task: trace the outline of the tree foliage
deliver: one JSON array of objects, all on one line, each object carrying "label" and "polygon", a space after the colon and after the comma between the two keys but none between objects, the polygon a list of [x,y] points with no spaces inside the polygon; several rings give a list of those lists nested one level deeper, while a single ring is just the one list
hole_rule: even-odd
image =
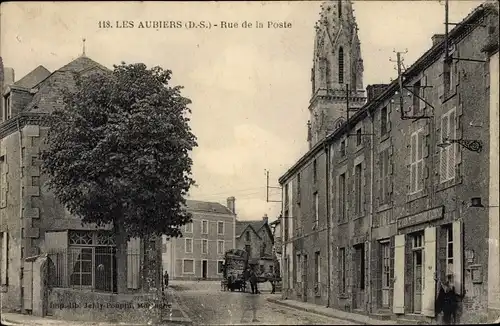
[{"label": "tree foliage", "polygon": [[191,131],[188,117],[190,100],[181,95],[181,86],[170,86],[171,71],[156,67],[149,69],[143,64],[120,64],[109,73],[95,74],[85,77],[76,77],[76,85],[74,89],[63,91],[64,106],[50,114],[50,128],[46,142],[46,148],[42,153],[42,171],[48,175],[48,185],[60,202],[73,214],[81,218],[84,223],[95,223],[100,226],[109,223],[120,224],[129,236],[158,235],[165,234],[172,237],[181,235],[179,227],[192,220],[185,208],[185,196],[194,182],[191,173],[192,160],[188,154],[197,146],[196,138]]}]

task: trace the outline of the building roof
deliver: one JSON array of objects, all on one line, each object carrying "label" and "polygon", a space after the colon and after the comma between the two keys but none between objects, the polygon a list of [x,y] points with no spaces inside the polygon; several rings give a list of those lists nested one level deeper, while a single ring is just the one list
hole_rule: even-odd
[{"label": "building roof", "polygon": [[237,238],[242,236],[244,232],[247,228],[251,228],[258,236],[258,231],[267,224],[267,221],[263,220],[246,220],[242,221],[236,221],[235,231],[235,235]]},{"label": "building roof", "polygon": [[48,70],[44,66],[40,65],[22,78],[14,83],[15,86],[23,87],[24,88],[31,89],[42,81],[46,79],[52,73]]},{"label": "building roof", "polygon": [[67,76],[73,73],[79,74],[92,69],[96,68],[103,71],[110,71],[109,69],[89,58],[84,56],[80,56],[64,66],[50,74],[30,88],[36,87],[39,88],[37,92],[33,97],[32,101],[26,106],[25,111],[34,112],[49,112],[51,108],[48,108],[61,95],[54,91],[60,91],[60,89],[55,89],[54,85],[60,84],[66,87],[70,87],[70,82],[74,81],[73,76]]},{"label": "building roof", "polygon": [[[315,145],[279,178],[279,183],[283,184],[288,180],[309,161],[309,159],[324,149],[332,142],[351,130],[357,123],[366,117],[368,113],[377,109],[380,103],[385,101],[394,95],[394,92],[398,90],[398,77],[390,83],[384,92],[371,101],[367,103],[352,116],[349,121],[345,121],[341,126]],[[486,2],[477,7],[465,18],[449,32],[448,37],[450,41],[460,40],[462,35],[469,33],[479,26],[478,22],[483,17],[491,13],[496,13],[498,16],[498,5],[491,2]],[[445,41],[444,40],[434,45],[427,51],[413,64],[403,73],[403,80],[405,81],[426,69],[444,53]]]},{"label": "building roof", "polygon": [[227,207],[217,202],[212,202],[193,200],[186,200],[186,205],[188,210],[190,211],[199,212],[216,213],[220,214],[235,215]]}]

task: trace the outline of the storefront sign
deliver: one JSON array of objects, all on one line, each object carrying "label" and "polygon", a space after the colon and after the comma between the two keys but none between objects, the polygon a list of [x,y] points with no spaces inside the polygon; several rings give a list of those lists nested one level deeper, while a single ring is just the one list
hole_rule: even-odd
[{"label": "storefront sign", "polygon": [[397,223],[398,225],[398,229],[406,228],[407,227],[424,223],[443,218],[443,206],[436,208],[413,215],[408,216],[398,219]]}]

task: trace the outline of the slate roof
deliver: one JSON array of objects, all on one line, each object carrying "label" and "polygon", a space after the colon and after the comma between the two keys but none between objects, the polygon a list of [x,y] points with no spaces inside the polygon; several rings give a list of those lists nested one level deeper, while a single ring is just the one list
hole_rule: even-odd
[{"label": "slate roof", "polygon": [[45,78],[29,88],[37,87],[39,88],[37,93],[33,97],[32,101],[26,106],[25,111],[32,112],[49,112],[53,110],[60,100],[61,96],[60,92],[63,87],[70,87],[75,83],[73,73],[82,73],[88,70],[97,68],[104,71],[110,71],[109,69],[89,58],[84,56],[80,56],[64,66],[50,74]]},{"label": "slate roof", "polygon": [[14,83],[15,86],[19,86],[25,88],[30,89],[37,85],[42,81],[46,79],[47,77],[51,75],[51,72],[47,69],[41,65],[40,65],[22,78]]},{"label": "slate roof", "polygon": [[248,226],[250,226],[255,232],[256,234],[266,223],[266,221],[262,220],[247,220],[243,221],[236,221],[235,231],[236,237],[240,237]]},{"label": "slate roof", "polygon": [[234,215],[227,207],[217,202],[210,202],[194,200],[186,200],[186,205],[188,210],[192,211],[201,212],[205,212],[216,213],[221,214]]}]

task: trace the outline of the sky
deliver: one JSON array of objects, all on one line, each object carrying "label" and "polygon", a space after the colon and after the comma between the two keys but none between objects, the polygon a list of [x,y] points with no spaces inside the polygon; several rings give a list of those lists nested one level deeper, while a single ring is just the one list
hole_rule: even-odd
[{"label": "sky", "polygon": [[[143,62],[149,67],[160,66],[173,72],[172,84],[184,86],[183,95],[191,99],[191,125],[199,145],[193,152],[193,174],[198,186],[191,189],[189,199],[226,203],[226,197],[236,197],[236,212],[241,220],[259,219],[266,213],[271,221],[280,214],[281,203],[266,201],[266,170],[269,170],[269,187],[279,187],[278,180],[308,149],[306,124],[309,118],[308,105],[311,94],[310,73],[312,65],[315,22],[319,19],[320,1],[297,1],[241,2],[10,2],[1,4],[0,51],[5,66],[14,68],[17,81],[39,65],[53,71],[82,55],[83,37],[87,56],[111,69],[113,64]],[[444,1],[384,1],[364,0],[353,3],[364,64],[364,85],[389,82],[396,76],[394,51],[408,51],[403,57],[407,67],[430,48],[432,34],[444,33]],[[137,28],[140,21],[203,21],[212,23],[211,29],[171,29]],[[450,22],[459,22],[483,1],[449,0]],[[267,21],[291,23],[289,28],[267,28]],[[258,20],[265,24],[264,28],[241,28],[244,21],[254,23]],[[268,200],[277,201],[281,199],[280,189],[271,188]],[[116,21],[134,21],[134,28],[116,28]],[[238,28],[220,28],[222,21],[239,23]],[[114,28],[99,28],[99,22],[110,21]]]}]

